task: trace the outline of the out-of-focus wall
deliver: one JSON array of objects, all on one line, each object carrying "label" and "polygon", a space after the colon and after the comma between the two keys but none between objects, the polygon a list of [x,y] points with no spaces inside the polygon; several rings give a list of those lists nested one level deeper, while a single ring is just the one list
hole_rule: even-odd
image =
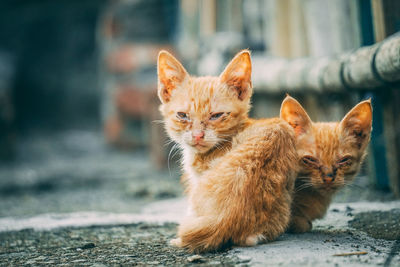
[{"label": "out-of-focus wall", "polygon": [[161,119],[158,109],[159,103],[157,95],[157,75],[156,64],[159,51],[165,49],[175,54],[174,45],[178,31],[178,1],[144,0],[132,1],[120,0],[109,2],[99,19],[97,40],[101,53],[99,64],[100,68],[100,85],[102,92],[101,110],[105,136],[108,143],[115,146],[126,149],[147,146],[151,149],[154,162],[159,166],[166,165],[164,144],[166,140],[162,125],[154,122]]},{"label": "out-of-focus wall", "polygon": [[[248,48],[252,51],[253,58],[280,58],[291,59],[305,57],[331,57],[352,50],[361,46],[361,39],[360,8],[357,1],[340,0],[336,1],[322,0],[237,0],[233,1],[217,0],[205,1],[181,1],[182,31],[178,43],[178,50],[189,62],[188,64],[195,73],[201,75],[218,75],[222,70],[225,64],[241,49]],[[345,113],[357,100],[357,94],[343,91],[334,93],[326,92],[322,94],[310,94],[306,92],[299,91],[292,94],[302,102],[315,120],[339,120]],[[257,117],[269,117],[278,115],[280,102],[283,98],[285,91],[269,91],[258,87],[255,83],[255,94],[252,114]],[[259,75],[268,74],[269,69],[261,70],[253,70],[253,75]],[[191,45],[195,39],[196,45]]]},{"label": "out-of-focus wall", "polygon": [[93,0],[79,1],[59,0],[55,1],[49,0],[5,0],[0,2],[0,51],[13,59],[13,77],[10,83],[11,97],[15,114],[15,127],[21,131],[36,129],[37,130],[78,127],[91,127],[99,125],[98,114],[98,107],[100,93],[98,89],[97,66],[97,53],[95,39],[95,32],[98,15],[104,4],[105,0]]}]

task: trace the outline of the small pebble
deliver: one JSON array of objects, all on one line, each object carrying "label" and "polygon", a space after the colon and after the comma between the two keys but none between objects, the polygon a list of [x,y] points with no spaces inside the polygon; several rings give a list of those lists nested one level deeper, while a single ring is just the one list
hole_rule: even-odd
[{"label": "small pebble", "polygon": [[346,206],[346,212],[350,212],[354,210],[352,207],[348,206]]},{"label": "small pebble", "polygon": [[83,259],[79,259],[71,261],[73,263],[77,263],[84,262],[87,260]]},{"label": "small pebble", "polygon": [[251,257],[246,256],[242,255],[240,255],[238,256],[239,260],[238,262],[242,263],[246,263],[251,261]]},{"label": "small pebble", "polygon": [[200,255],[194,255],[187,258],[188,263],[189,262],[204,262],[204,258]]},{"label": "small pebble", "polygon": [[82,249],[90,249],[95,247],[95,244],[93,243],[88,243],[80,247]]}]

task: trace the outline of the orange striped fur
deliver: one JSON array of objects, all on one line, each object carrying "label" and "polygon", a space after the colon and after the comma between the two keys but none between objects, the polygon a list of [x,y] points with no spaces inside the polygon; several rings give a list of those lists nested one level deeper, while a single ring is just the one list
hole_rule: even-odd
[{"label": "orange striped fur", "polygon": [[325,215],[334,194],[341,188],[352,181],[359,170],[366,153],[366,149],[368,145],[372,128],[372,109],[370,100],[359,102],[340,122],[320,123],[313,123],[304,109],[294,98],[288,96],[283,102],[281,108],[281,118],[285,120],[295,129],[297,140],[297,150],[300,161],[299,172],[295,185],[295,192],[292,207],[292,216],[289,231],[299,233],[311,230],[313,220],[321,218]]},{"label": "orange striped fur", "polygon": [[164,118],[165,128],[170,138],[178,144],[183,154],[183,176],[190,205],[187,217],[179,226],[178,238],[173,240],[171,244],[197,252],[216,250],[228,244],[250,246],[264,240],[273,240],[285,231],[289,222],[292,193],[298,160],[295,148],[295,134],[289,124],[280,118],[257,120],[249,119],[250,99],[252,93],[251,76],[251,61],[249,51],[245,50],[236,55],[219,77],[191,77],[175,57],[164,51],[160,52],[158,62],[158,92],[161,102],[160,110]]}]

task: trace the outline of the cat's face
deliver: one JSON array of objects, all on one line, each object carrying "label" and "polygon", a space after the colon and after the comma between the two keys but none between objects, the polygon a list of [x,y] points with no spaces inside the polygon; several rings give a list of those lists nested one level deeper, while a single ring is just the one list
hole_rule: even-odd
[{"label": "cat's face", "polygon": [[248,51],[242,51],[230,62],[223,73],[218,77],[191,77],[177,60],[167,52],[163,51],[159,53],[158,64],[158,94],[161,101],[160,111],[164,117],[165,127],[170,137],[184,148],[190,149],[197,153],[204,153],[235,135],[246,119],[250,106],[250,98],[252,90],[251,83],[251,66],[250,55]]},{"label": "cat's face", "polygon": [[358,171],[366,152],[366,148],[369,142],[372,125],[372,109],[370,100],[364,101],[355,106],[340,122],[324,123],[313,123],[305,111],[296,100],[288,96],[282,103],[281,112],[281,117],[285,120],[294,128],[297,138],[297,149],[300,161],[300,171],[297,179],[305,184],[311,183],[312,187],[320,190],[333,191],[338,189],[349,183]]}]

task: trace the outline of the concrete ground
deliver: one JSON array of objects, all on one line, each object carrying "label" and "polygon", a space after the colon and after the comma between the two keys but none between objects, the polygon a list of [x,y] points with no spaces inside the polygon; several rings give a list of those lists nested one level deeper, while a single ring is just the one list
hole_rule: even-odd
[{"label": "concrete ground", "polygon": [[167,242],[175,236],[177,223],[185,214],[186,205],[179,182],[179,173],[175,170],[155,171],[144,152],[122,153],[107,149],[103,144],[101,136],[89,131],[78,131],[49,136],[34,136],[21,142],[16,163],[0,166],[0,266],[43,265],[89,265],[93,266],[132,265],[186,266],[190,265],[261,266],[400,266],[400,202],[387,193],[371,190],[365,177],[358,177],[354,186],[347,188],[337,196],[326,217],[322,220],[316,221],[312,232],[304,234],[285,234],[273,242],[249,248],[233,248],[220,252],[201,255],[191,255],[182,250],[170,247]]}]

